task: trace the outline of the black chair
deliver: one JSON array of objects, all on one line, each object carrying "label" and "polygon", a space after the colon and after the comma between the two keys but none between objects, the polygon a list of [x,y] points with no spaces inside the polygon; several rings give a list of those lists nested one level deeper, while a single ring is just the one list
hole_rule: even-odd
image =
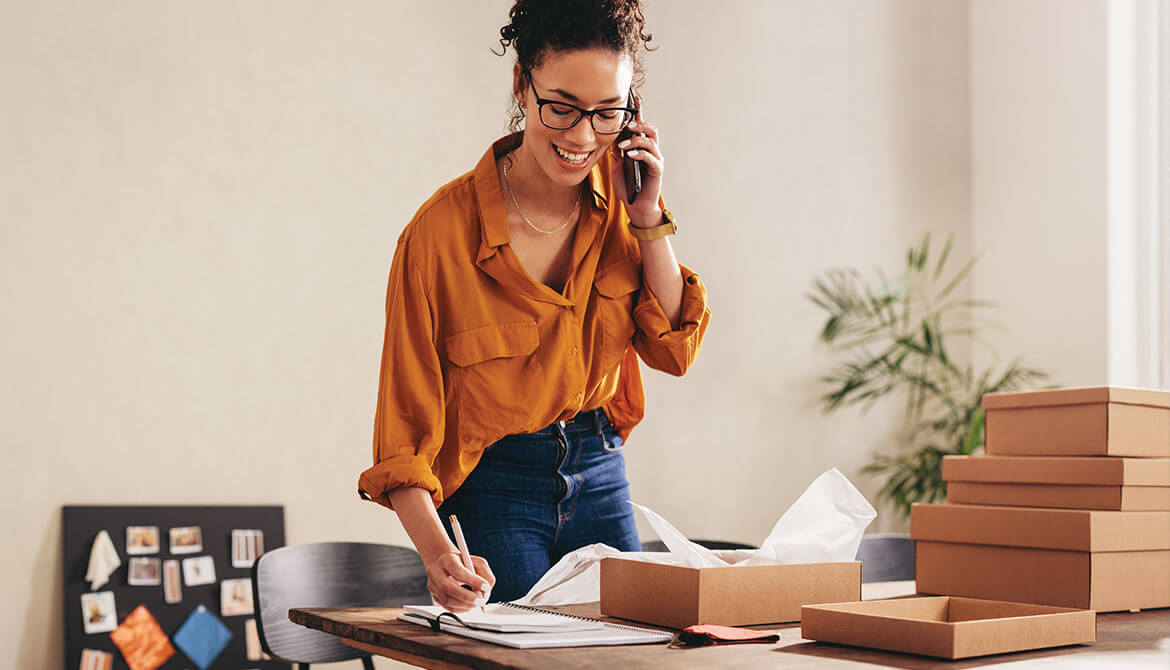
[{"label": "black chair", "polygon": [[856,559],[862,562],[862,583],[883,581],[899,581],[915,579],[915,549],[914,542],[908,534],[892,533],[877,533],[862,536]]},{"label": "black chair", "polygon": [[424,565],[415,549],[370,543],[328,542],[281,547],[261,555],[252,566],[252,583],[258,633],[263,650],[275,659],[306,669],[312,663],[332,662],[361,658],[366,670],[373,670],[374,666],[369,654],[340,643],[335,636],[292,623],[288,618],[289,608],[312,607],[390,607],[431,602]]},{"label": "black chair", "polygon": [[[714,540],[690,540],[694,543],[709,549],[718,550],[758,549],[754,546],[740,543]],[[669,551],[665,543],[660,540],[653,540],[642,542],[642,551],[649,552],[662,552]]]}]

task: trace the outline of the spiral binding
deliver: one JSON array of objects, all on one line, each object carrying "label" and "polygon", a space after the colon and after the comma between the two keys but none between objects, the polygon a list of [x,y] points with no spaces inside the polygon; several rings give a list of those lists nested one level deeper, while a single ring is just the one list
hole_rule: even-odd
[{"label": "spiral binding", "polygon": [[502,602],[501,606],[512,608],[584,621],[600,622],[605,627],[631,632],[645,633],[646,632],[660,632],[652,629],[648,629],[603,621],[597,618],[573,615],[565,613],[528,606],[520,605],[509,602]]}]

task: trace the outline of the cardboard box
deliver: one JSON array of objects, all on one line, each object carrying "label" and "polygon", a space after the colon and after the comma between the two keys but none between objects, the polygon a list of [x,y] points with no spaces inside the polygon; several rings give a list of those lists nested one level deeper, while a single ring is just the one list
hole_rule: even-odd
[{"label": "cardboard box", "polygon": [[1007,484],[996,483],[952,482],[947,485],[947,501],[952,503],[967,504],[1000,505],[1126,511],[1159,511],[1170,510],[1170,487],[1086,486]]},{"label": "cardboard box", "polygon": [[1170,550],[1153,551],[1091,552],[925,541],[918,540],[916,544],[916,572],[917,590],[921,593],[949,595],[1091,609],[1105,612],[1170,607]]},{"label": "cardboard box", "polygon": [[953,659],[1093,642],[1096,638],[1095,612],[1057,607],[956,597],[927,597],[876,601],[815,605],[803,607],[801,635],[805,639]]},{"label": "cardboard box", "polygon": [[948,482],[958,481],[988,483],[1005,483],[1104,486],[1143,486],[1170,487],[1170,458],[1061,457],[996,456],[944,456],[942,463],[942,478]]},{"label": "cardboard box", "polygon": [[911,535],[916,541],[916,579],[919,592],[1112,611],[1170,606],[1170,512],[1132,512],[1025,508],[989,506],[915,504],[911,513]]},{"label": "cardboard box", "polygon": [[800,621],[802,605],[861,600],[861,562],[693,568],[617,558],[606,558],[601,561],[600,608],[602,614],[678,629],[695,624],[712,624],[738,626]]},{"label": "cardboard box", "polygon": [[986,453],[990,455],[1029,455],[1170,457],[1170,392],[1114,387],[1093,387],[1031,392],[987,394],[981,399],[986,418]]},{"label": "cardboard box", "polygon": [[1061,457],[989,456],[945,456],[942,463],[942,477],[947,483],[947,501],[954,503],[1135,511],[1170,510],[1170,458]]},{"label": "cardboard box", "polygon": [[[1054,549],[1087,552],[1121,552],[1170,550],[1170,511],[1143,512],[1055,509],[943,504],[914,504],[911,511],[911,536],[914,540]],[[1164,579],[1170,584],[1170,570]]]}]

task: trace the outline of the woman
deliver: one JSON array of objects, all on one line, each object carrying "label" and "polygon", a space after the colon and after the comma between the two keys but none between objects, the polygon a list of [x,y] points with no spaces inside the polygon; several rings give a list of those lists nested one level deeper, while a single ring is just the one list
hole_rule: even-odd
[{"label": "woman", "polygon": [[[525,120],[523,130],[496,141],[473,170],[438,190],[420,209],[400,237],[390,273],[386,327],[374,437],[374,463],[359,479],[360,495],[395,510],[427,567],[428,587],[438,605],[464,612],[489,594],[496,601],[520,598],[565,553],[598,541],[626,551],[640,548],[630,505],[621,447],[645,410],[638,357],[652,368],[682,376],[694,360],[709,318],[706,291],[695,274],[677,263],[667,237],[676,227],[659,196],[664,165],[657,130],[636,110],[640,49],[648,41],[639,0],[517,0],[501,33],[503,46],[515,49],[513,131]],[[630,205],[623,172],[622,152],[646,165],[641,192]],[[446,526],[450,513],[458,516],[473,557],[475,573],[464,568]],[[616,141],[626,127],[637,135]]]}]

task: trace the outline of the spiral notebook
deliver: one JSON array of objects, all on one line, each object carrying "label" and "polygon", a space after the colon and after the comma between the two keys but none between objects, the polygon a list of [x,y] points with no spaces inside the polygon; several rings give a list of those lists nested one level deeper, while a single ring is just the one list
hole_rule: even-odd
[{"label": "spiral notebook", "polygon": [[667,642],[673,639],[672,633],[612,623],[509,603],[488,605],[485,612],[473,610],[463,614],[455,614],[437,606],[407,606],[397,619],[440,631],[515,648],[541,648],[639,644]]}]

